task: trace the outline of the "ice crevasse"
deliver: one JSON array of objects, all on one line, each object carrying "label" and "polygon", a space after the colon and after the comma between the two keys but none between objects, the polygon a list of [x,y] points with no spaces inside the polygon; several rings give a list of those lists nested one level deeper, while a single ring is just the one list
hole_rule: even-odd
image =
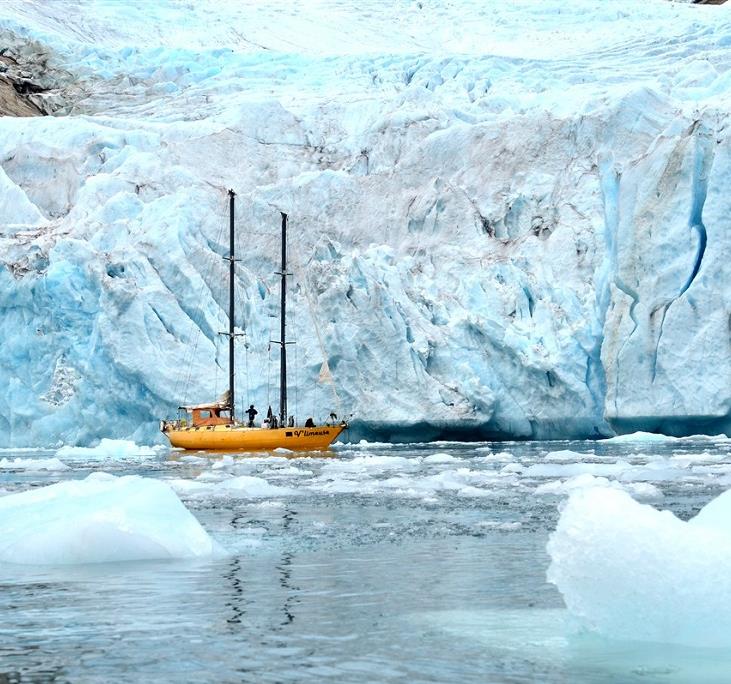
[{"label": "ice crevasse", "polygon": [[567,608],[583,627],[613,639],[682,644],[688,646],[731,647],[731,579],[728,570],[731,560],[731,490],[710,501],[694,518],[684,522],[668,511],[661,511],[633,500],[626,492],[604,487],[592,487],[573,492],[563,507],[557,529],[552,533],[547,548],[551,558],[547,578],[560,590]]},{"label": "ice crevasse", "polygon": [[147,443],[156,438],[158,421],[182,404],[213,400],[225,386],[226,274],[226,189],[238,190],[237,222],[242,232],[235,293],[247,342],[237,350],[241,400],[265,407],[275,377],[266,360],[277,305],[278,211],[289,212],[293,278],[290,375],[299,388],[291,407],[299,420],[340,409],[318,380],[323,353],[338,387],[343,413],[355,415],[351,439],[423,439],[431,437],[590,437],[640,429],[680,434],[729,432],[731,404],[731,229],[731,125],[731,6],[701,7],[658,0],[503,2],[339,4],[335,24],[315,4],[301,12],[274,2],[158,4],[99,2],[92,8],[11,0],[3,5],[0,33],[15,57],[45,70],[61,104],[53,116],[0,120],[0,396],[0,446],[91,444],[105,436]]}]

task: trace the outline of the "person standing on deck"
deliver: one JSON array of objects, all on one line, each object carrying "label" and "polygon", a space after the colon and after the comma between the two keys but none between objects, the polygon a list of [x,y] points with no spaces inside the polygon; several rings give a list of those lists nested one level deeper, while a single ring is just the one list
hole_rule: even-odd
[{"label": "person standing on deck", "polygon": [[254,427],[254,419],[258,412],[254,407],[253,403],[246,412],[249,416],[249,420],[248,427]]}]

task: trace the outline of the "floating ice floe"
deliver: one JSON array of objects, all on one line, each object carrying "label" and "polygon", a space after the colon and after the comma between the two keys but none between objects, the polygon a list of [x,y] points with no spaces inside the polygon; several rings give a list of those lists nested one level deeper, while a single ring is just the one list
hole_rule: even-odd
[{"label": "floating ice floe", "polygon": [[678,437],[655,433],[639,431],[632,433],[623,435],[619,435],[601,440],[600,443],[634,443],[638,442],[649,443],[663,443],[702,440],[716,442],[725,442],[729,441],[729,437],[723,434],[713,435],[695,435],[682,437]]},{"label": "floating ice floe", "polygon": [[477,449],[474,451],[480,452],[489,451],[485,455],[480,457],[484,461],[490,463],[501,463],[499,462],[507,463],[515,461],[515,457],[512,453],[503,451],[499,452],[495,452],[490,449]]},{"label": "floating ice floe", "polygon": [[563,507],[557,529],[552,533],[547,548],[552,560],[546,576],[559,589],[569,610],[585,628],[612,638],[685,644],[690,646],[731,647],[731,491],[725,492],[705,506],[695,518],[685,523],[672,514],[635,501],[625,492],[603,487],[574,491]]},{"label": "floating ice floe", "polygon": [[26,458],[18,458],[12,459],[4,458],[0,459],[0,470],[19,470],[35,472],[42,471],[60,471],[69,470],[70,467],[57,458],[53,457],[51,458],[34,459]]},{"label": "floating ice floe", "polygon": [[[462,497],[488,497],[494,495],[494,485],[498,483],[505,484],[506,476],[491,471],[475,470],[463,467],[444,470],[435,474],[423,476],[407,471],[396,473],[388,473],[388,477],[377,477],[384,471],[374,470],[369,472],[361,471],[342,471],[323,467],[320,476],[304,483],[308,490],[330,494],[355,494],[363,496],[378,496],[385,495],[423,498],[442,492],[450,493]],[[415,461],[417,465],[422,461],[414,459],[403,459],[410,462]]]},{"label": "floating ice floe", "polygon": [[369,448],[376,448],[380,449],[387,448],[393,448],[395,445],[389,442],[370,442],[362,438],[358,443],[334,443],[331,448],[344,449]]},{"label": "floating ice floe", "polygon": [[161,481],[137,476],[116,477],[105,473],[95,473],[82,480],[68,481],[0,497],[0,562],[24,564],[69,564],[158,559],[202,557],[221,554],[222,550],[181,502],[169,486]]},{"label": "floating ice floe", "polygon": [[580,461],[588,457],[596,457],[593,453],[588,454],[584,453],[584,454],[571,450],[559,450],[548,452],[544,457],[544,461],[561,462],[571,462]]},{"label": "floating ice floe", "polygon": [[650,483],[644,482],[621,483],[615,480],[610,480],[605,477],[597,477],[588,473],[584,473],[565,480],[556,480],[547,482],[540,485],[535,489],[534,494],[539,495],[550,495],[559,496],[571,494],[572,492],[590,487],[609,487],[631,493],[635,497],[648,500],[663,499],[663,494],[659,489]]},{"label": "floating ice floe", "polygon": [[444,464],[455,463],[463,460],[459,458],[447,453],[443,453],[439,452],[441,453],[436,453],[423,458],[423,462],[427,464]]},{"label": "floating ice floe", "polygon": [[411,466],[417,467],[421,464],[421,459],[413,459],[397,456],[381,456],[369,454],[365,454],[355,458],[344,460],[339,460],[326,463],[322,468],[322,473],[349,471],[381,471],[397,469],[402,469]]},{"label": "floating ice floe", "polygon": [[294,489],[270,484],[266,479],[245,475],[223,479],[210,473],[203,473],[195,480],[178,479],[169,481],[170,486],[181,495],[191,498],[266,498],[280,496],[290,496],[299,493]]},{"label": "floating ice floe", "polygon": [[154,456],[162,452],[167,451],[167,447],[161,446],[150,446],[138,445],[132,441],[103,438],[96,447],[63,446],[56,452],[56,456],[63,458],[69,457],[95,459],[106,459]]},{"label": "floating ice floe", "polygon": [[619,460],[614,463],[540,463],[528,466],[522,471],[522,475],[528,477],[567,477],[585,474],[589,474],[597,476],[618,476],[633,467],[627,461]]}]

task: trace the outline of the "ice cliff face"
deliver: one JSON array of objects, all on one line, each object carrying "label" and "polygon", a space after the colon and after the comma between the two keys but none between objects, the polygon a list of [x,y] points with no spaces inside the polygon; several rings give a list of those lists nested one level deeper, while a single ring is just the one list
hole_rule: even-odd
[{"label": "ice cliff face", "polygon": [[637,428],[678,433],[731,430],[731,192],[731,7],[696,7],[668,2],[565,0],[443,4],[433,2],[285,5],[277,3],[97,3],[89,5],[16,1],[4,3],[0,25],[3,41],[17,51],[30,42],[46,51],[64,100],[53,117],[0,119],[0,445],[90,442],[103,436],[154,440],[158,421],[183,402],[211,399],[225,389],[226,269],[226,188],[237,190],[240,235],[237,298],[247,345],[239,344],[240,400],[263,406],[277,397],[276,373],[266,346],[276,335],[279,210],[290,214],[293,271],[290,366],[293,383],[289,406],[301,419],[337,408],[328,386],[317,382],[324,349],[346,414],[355,413],[358,434],[422,439],[438,435],[536,437],[592,436]]}]

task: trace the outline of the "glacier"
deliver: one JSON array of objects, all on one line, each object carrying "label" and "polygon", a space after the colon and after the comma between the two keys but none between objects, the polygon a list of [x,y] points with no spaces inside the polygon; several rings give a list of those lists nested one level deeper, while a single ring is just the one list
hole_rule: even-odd
[{"label": "glacier", "polygon": [[[291,292],[291,407],[297,418],[354,415],[350,439],[506,438],[585,438],[641,430],[675,435],[731,433],[731,230],[729,110],[731,103],[731,6],[696,6],[664,0],[559,0],[499,2],[340,2],[285,6],[277,2],[189,3],[100,0],[92,5],[7,0],[0,11],[0,33],[5,47],[46,90],[35,95],[54,115],[0,120],[0,446],[92,445],[105,438],[160,442],[157,423],[183,403],[210,400],[225,390],[226,268],[226,190],[236,189],[240,258],[235,287],[243,339],[237,351],[241,400],[262,407],[275,401],[277,379],[269,348],[279,304],[276,283],[279,211],[290,213],[290,256],[296,283]],[[339,398],[318,381],[323,356],[334,375]]]}]

